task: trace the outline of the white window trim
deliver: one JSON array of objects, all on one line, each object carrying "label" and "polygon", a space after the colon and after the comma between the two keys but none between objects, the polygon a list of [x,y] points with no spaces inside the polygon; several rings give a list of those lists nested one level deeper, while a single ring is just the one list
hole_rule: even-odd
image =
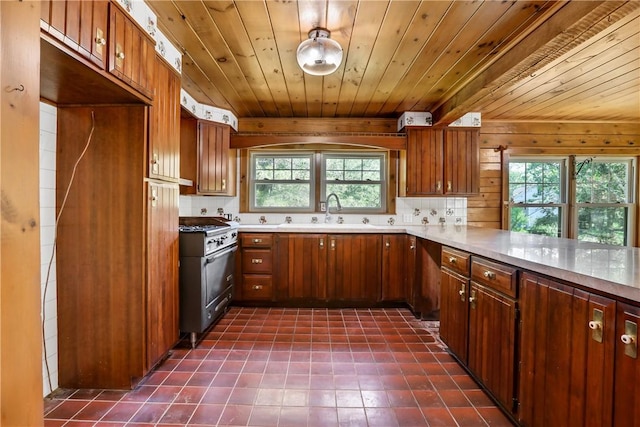
[{"label": "white window trim", "polygon": [[[612,202],[606,203],[579,203],[575,200],[571,223],[572,225],[572,235],[578,237],[579,228],[579,223],[578,216],[580,208],[623,207],[627,207],[627,230],[625,238],[626,242],[626,246],[632,246],[634,243],[634,238],[636,231],[636,223],[635,219],[636,215],[636,210],[635,208],[636,202],[635,198],[636,192],[635,186],[637,169],[636,164],[636,158],[632,157],[594,157],[592,158],[597,162],[627,162],[629,165],[629,173],[627,177],[628,195],[628,201],[625,203],[616,203]],[[588,159],[589,157],[582,156],[575,158],[576,164]]]},{"label": "white window trim", "polygon": [[[264,151],[252,151],[249,156],[250,160],[249,171],[250,176],[249,187],[249,211],[258,213],[263,212],[284,212],[301,213],[314,212],[316,204],[315,197],[315,153],[312,151],[297,151],[292,153],[284,151]],[[293,183],[297,181],[281,180],[268,180],[270,181],[256,180],[255,172],[256,174],[255,162],[257,157],[305,158],[310,158],[310,177],[309,181],[303,181],[310,183],[309,207],[296,208],[286,207],[255,207],[255,186],[256,182],[281,183]]]},{"label": "white window trim", "polygon": [[[326,158],[379,158],[381,164],[380,181],[370,181],[370,183],[379,183],[381,187],[381,207],[377,208],[350,208],[343,206],[341,212],[346,214],[353,213],[374,214],[387,212],[386,199],[387,201],[388,181],[387,166],[388,156],[387,152],[349,152],[321,151],[321,169],[320,184],[321,200],[326,200],[326,187],[328,182],[326,178]],[[366,184],[366,181],[340,181],[341,184]]]},{"label": "white window trim", "polygon": [[[514,207],[530,208],[541,207],[558,207],[560,215],[560,237],[567,237],[569,226],[569,207],[568,196],[569,192],[568,167],[569,157],[523,157],[513,156],[509,158],[509,168],[511,163],[524,163],[531,162],[535,163],[550,162],[560,162],[560,175],[561,179],[560,186],[560,203],[537,203],[515,202],[509,197],[509,219],[507,223],[510,229],[511,223],[511,212]],[[510,181],[507,187],[510,196]],[[509,170],[507,170],[507,181],[509,176]]]}]

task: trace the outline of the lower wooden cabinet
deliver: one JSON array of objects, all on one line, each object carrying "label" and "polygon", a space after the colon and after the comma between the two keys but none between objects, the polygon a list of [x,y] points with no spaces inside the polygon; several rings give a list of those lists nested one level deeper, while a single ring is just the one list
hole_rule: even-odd
[{"label": "lower wooden cabinet", "polygon": [[341,234],[328,236],[327,277],[329,299],[339,301],[379,301],[380,295],[381,271],[380,267],[381,251],[381,236],[376,234]]},{"label": "lower wooden cabinet", "polygon": [[637,330],[640,323],[640,307],[630,305],[618,302],[617,307],[615,347],[615,368],[614,409],[613,424],[617,427],[640,427],[640,359],[638,355],[638,343]]},{"label": "lower wooden cabinet", "polygon": [[440,337],[452,353],[456,355],[461,362],[465,364],[468,362],[469,308],[468,304],[469,284],[469,278],[443,268],[441,274],[441,299],[440,322]]},{"label": "lower wooden cabinet", "polygon": [[273,276],[273,263],[274,253],[273,234],[269,233],[242,233],[240,236],[240,248],[238,260],[239,274],[236,276],[242,278],[234,290],[234,296],[237,301],[274,301]]},{"label": "lower wooden cabinet", "polygon": [[327,301],[327,234],[306,234],[292,233],[290,234],[276,234],[277,258],[278,262],[274,273],[277,285],[276,296],[277,300],[292,300],[305,304],[316,301]]},{"label": "lower wooden cabinet", "polygon": [[469,311],[468,338],[468,368],[491,392],[494,396],[506,410],[516,410],[514,406],[516,393],[514,380],[515,376],[516,320],[516,303],[514,299],[500,294],[489,288],[475,282],[471,282],[468,295]]},{"label": "lower wooden cabinet", "polygon": [[179,219],[178,209],[179,189],[177,184],[154,182],[149,182],[147,190],[148,215],[147,236],[148,245],[147,284],[147,353],[147,366],[154,366],[163,358],[168,349],[172,348],[179,338],[179,326],[178,259],[179,255],[178,234],[175,229]]},{"label": "lower wooden cabinet", "polygon": [[[563,284],[526,272],[521,279],[520,296],[522,314],[521,329],[521,341],[520,404],[518,419],[523,426],[610,426],[612,421],[612,401],[613,397],[615,328],[616,304],[614,300],[585,292],[568,285]],[[624,373],[619,379],[620,393],[616,393],[616,398],[625,398],[634,389],[638,390],[638,365],[636,361],[635,379],[631,381]],[[629,406],[620,409],[618,419],[624,420],[618,425],[629,425],[630,411],[638,411],[637,407]],[[634,403],[638,402],[637,394]]]},{"label": "lower wooden cabinet", "polygon": [[403,234],[387,234],[382,235],[381,284],[381,301],[406,301],[409,291],[413,285],[413,272],[415,268],[416,240],[415,236],[410,236]]},{"label": "lower wooden cabinet", "polygon": [[[235,295],[236,301],[244,303],[258,302],[266,300],[300,306],[310,306],[379,304],[381,300],[382,266],[382,236],[378,234],[318,234],[296,233],[241,233],[241,246],[239,266],[242,283]],[[389,285],[394,298],[401,300],[406,297],[399,293],[404,291],[406,282],[402,280],[396,289]],[[399,245],[405,245],[407,240],[398,238]],[[404,254],[412,249],[400,246]]]}]

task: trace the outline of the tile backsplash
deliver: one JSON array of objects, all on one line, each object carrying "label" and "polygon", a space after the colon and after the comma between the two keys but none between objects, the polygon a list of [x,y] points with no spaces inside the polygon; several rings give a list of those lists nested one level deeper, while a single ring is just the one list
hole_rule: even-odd
[{"label": "tile backsplash", "polygon": [[[342,214],[335,212],[331,213],[335,222],[340,215],[346,224],[353,224],[362,223],[365,217],[372,225],[388,225],[392,223],[396,225],[419,225],[426,221],[430,224],[437,224],[443,222],[447,224],[467,224],[467,199],[462,197],[431,197],[427,198],[397,198],[395,215],[385,214],[368,215],[364,214]],[[324,213],[303,214],[297,213],[239,213],[239,197],[190,196],[180,196],[180,216],[218,216],[222,214],[231,214],[232,218],[238,218],[242,224],[259,224],[261,216],[265,218],[267,224],[279,224],[286,222],[286,217],[290,217],[292,223],[311,223],[315,216],[319,222],[324,221]]]}]

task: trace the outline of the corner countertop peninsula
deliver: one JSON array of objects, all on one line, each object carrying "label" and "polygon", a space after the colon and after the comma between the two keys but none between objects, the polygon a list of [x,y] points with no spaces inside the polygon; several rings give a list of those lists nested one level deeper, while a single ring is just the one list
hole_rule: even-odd
[{"label": "corner countertop peninsula", "polygon": [[405,233],[528,270],[573,283],[582,288],[640,303],[640,248],[615,246],[501,230],[467,226],[439,225],[413,226],[386,226],[362,224],[281,224],[279,225],[240,225],[240,232],[311,233]]}]

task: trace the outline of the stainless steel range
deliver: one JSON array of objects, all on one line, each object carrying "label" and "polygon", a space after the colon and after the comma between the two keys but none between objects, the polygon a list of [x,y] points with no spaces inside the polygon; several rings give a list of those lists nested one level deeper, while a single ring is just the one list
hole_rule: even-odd
[{"label": "stainless steel range", "polygon": [[232,299],[234,278],[235,253],[237,249],[237,223],[213,218],[181,218],[179,227],[180,279],[180,330],[190,334],[190,341],[193,348],[196,343],[198,334],[202,333],[223,315]]}]

